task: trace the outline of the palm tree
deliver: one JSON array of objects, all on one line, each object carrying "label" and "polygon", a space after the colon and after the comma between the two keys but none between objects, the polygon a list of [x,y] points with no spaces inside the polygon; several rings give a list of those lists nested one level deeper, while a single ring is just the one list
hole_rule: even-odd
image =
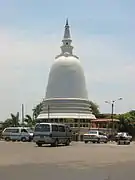
[{"label": "palm tree", "polygon": [[100,114],[99,107],[97,104],[91,101],[90,102],[90,107],[92,114],[95,114],[93,115],[98,116]]},{"label": "palm tree", "polygon": [[4,129],[8,127],[12,127],[12,126],[16,127],[20,125],[19,122],[19,113],[18,111],[16,115],[15,115],[11,113],[11,118],[9,118],[4,121],[1,126],[1,129]]},{"label": "palm tree", "polygon": [[18,111],[16,115],[15,115],[11,113],[11,125],[15,127],[18,126],[19,126],[19,113]]},{"label": "palm tree", "polygon": [[12,119],[8,119],[6,120],[2,123],[1,130],[2,128],[2,130],[8,127],[11,127],[12,125]]},{"label": "palm tree", "polygon": [[33,118],[36,119],[38,115],[39,115],[42,110],[42,102],[38,104],[33,110]]},{"label": "palm tree", "polygon": [[30,115],[26,115],[24,121],[25,122],[27,123],[27,126],[32,127],[34,124],[35,126],[35,120],[33,120],[33,119]]}]

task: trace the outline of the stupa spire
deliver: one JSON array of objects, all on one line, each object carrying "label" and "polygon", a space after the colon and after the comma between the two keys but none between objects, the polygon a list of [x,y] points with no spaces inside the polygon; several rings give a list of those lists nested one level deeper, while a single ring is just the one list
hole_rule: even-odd
[{"label": "stupa spire", "polygon": [[66,25],[68,25],[68,17],[66,20]]},{"label": "stupa spire", "polygon": [[70,31],[70,27],[68,23],[68,19],[67,17],[66,22],[64,34],[64,39],[70,39],[71,38]]},{"label": "stupa spire", "polygon": [[62,42],[61,50],[61,54],[55,57],[57,58],[64,55],[65,56],[73,56],[77,58],[79,58],[77,56],[73,55],[73,51],[72,53],[73,49],[73,46],[71,44],[72,42],[70,32],[70,28],[68,20],[68,19],[67,17],[64,31],[64,34]]}]

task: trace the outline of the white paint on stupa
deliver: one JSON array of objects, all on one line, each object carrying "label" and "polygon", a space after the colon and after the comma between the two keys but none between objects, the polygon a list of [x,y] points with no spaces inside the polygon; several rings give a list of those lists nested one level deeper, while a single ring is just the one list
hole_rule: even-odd
[{"label": "white paint on stupa", "polygon": [[43,110],[37,119],[47,119],[49,114],[49,118],[53,119],[62,118],[79,119],[95,119],[95,116],[91,114],[90,108],[90,104],[88,99],[88,95],[86,87],[84,72],[78,57],[77,56],[73,54],[73,47],[71,44],[72,42],[70,32],[70,28],[68,22],[68,20],[66,20],[64,35],[62,42],[61,51],[60,55],[56,56],[55,60],[50,70],[47,87],[45,99],[43,103]]}]

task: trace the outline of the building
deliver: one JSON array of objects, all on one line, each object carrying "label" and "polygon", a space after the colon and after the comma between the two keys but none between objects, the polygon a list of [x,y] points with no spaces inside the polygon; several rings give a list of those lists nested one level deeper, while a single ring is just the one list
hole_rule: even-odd
[{"label": "building", "polygon": [[94,128],[108,128],[109,125],[113,123],[116,127],[117,125],[118,127],[119,121],[118,119],[113,119],[113,122],[112,119],[104,119],[106,118],[102,119],[91,120],[91,126],[89,127]]},{"label": "building", "polygon": [[90,120],[92,119],[96,119],[94,115],[91,113],[90,104],[86,87],[84,72],[78,57],[77,56],[73,54],[73,50],[72,41],[70,33],[70,28],[68,22],[66,19],[66,23],[64,32],[64,36],[62,41],[61,52],[60,54],[56,56],[55,60],[50,70],[47,87],[46,90],[46,94],[45,98],[43,102],[43,106],[42,111],[38,117],[37,116],[37,121],[44,122],[59,122],[66,123],[70,124],[70,126],[76,129],[87,128],[87,130],[90,125]]}]

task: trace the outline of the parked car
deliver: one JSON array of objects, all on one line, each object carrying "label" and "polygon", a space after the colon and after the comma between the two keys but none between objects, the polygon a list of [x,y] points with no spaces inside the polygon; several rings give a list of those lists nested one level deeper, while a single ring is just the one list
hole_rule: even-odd
[{"label": "parked car", "polygon": [[2,133],[2,136],[5,141],[23,141],[23,142],[27,141],[31,141],[33,138],[33,130],[31,128],[27,127],[7,127],[9,128],[5,128]]},{"label": "parked car", "polygon": [[69,146],[71,142],[72,136],[72,132],[69,126],[65,125],[66,124],[52,123],[37,123],[35,127],[33,140],[39,147],[43,145],[44,144],[50,144],[52,146],[58,146],[58,144],[63,144],[67,146]]},{"label": "parked car", "polygon": [[132,135],[131,137],[127,132],[121,132],[117,133],[117,135],[115,137],[115,141],[117,142],[120,138],[124,138],[130,141],[131,143],[132,139]]},{"label": "parked car", "polygon": [[108,138],[107,137],[104,133],[100,131],[95,131],[92,130],[88,131],[88,133],[85,133],[83,139],[85,143],[91,142],[94,143],[96,142],[97,143],[103,142],[106,143],[108,142]]}]

